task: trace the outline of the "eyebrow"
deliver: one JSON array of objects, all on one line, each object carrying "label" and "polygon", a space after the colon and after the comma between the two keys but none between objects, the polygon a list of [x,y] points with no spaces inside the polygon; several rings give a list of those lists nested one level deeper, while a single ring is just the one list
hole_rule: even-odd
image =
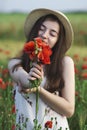
[{"label": "eyebrow", "polygon": [[[52,29],[51,30],[51,31],[57,33],[55,34],[59,34],[56,30]],[[47,27],[43,24],[40,26],[43,26],[45,28]]]}]

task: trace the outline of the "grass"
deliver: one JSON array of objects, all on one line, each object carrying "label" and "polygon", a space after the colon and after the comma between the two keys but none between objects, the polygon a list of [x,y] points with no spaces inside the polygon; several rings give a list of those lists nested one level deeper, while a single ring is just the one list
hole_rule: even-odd
[{"label": "grass", "polygon": [[[8,40],[9,41],[5,40],[4,41],[0,41],[0,48],[4,49],[3,50],[2,55],[1,53],[0,56],[1,61],[2,60],[6,59],[6,57],[10,55],[10,57],[13,57],[17,55],[18,52],[19,54],[19,52],[22,48],[23,47],[23,43],[20,41],[18,42],[19,41],[14,42],[16,41],[12,41]],[[9,55],[5,55],[5,53],[3,53],[5,51],[9,51]],[[2,45],[2,43],[3,43],[3,44]]]},{"label": "grass", "polygon": [[0,13],[0,19],[1,17],[0,22],[0,24],[3,25],[7,26],[11,23],[17,23],[16,26],[18,29],[19,25],[21,25],[19,26],[23,25],[25,19],[27,15],[28,14],[18,13]]},{"label": "grass", "polygon": [[80,55],[81,58],[87,56],[87,47],[85,46],[80,46],[74,45],[68,50],[67,55],[68,53],[71,57],[72,56],[76,54]]}]

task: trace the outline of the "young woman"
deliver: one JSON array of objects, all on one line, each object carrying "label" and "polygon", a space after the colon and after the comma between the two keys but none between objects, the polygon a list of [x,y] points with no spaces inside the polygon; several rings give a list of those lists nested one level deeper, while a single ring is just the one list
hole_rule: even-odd
[{"label": "young woman", "polygon": [[[37,37],[39,37],[45,42],[49,45],[52,50],[51,60],[51,64],[42,66],[36,63],[33,63],[32,69],[30,66],[30,60],[27,54],[23,52],[22,53],[20,57],[21,58],[15,58],[10,60],[8,64],[8,66],[11,76],[15,82],[14,86],[15,90],[15,102],[17,113],[17,127],[19,126],[21,130],[24,127],[24,130],[33,130],[34,128],[35,110],[35,105],[36,99],[35,101],[36,96],[35,91],[36,93],[36,88],[31,89],[29,86],[30,81],[42,78],[42,81],[40,86],[38,86],[39,96],[39,101],[38,120],[38,124],[41,124],[42,127],[41,130],[47,130],[51,129],[53,130],[57,130],[62,128],[62,130],[69,130],[69,126],[67,121],[67,117],[71,117],[73,115],[75,106],[75,84],[74,69],[74,65],[73,61],[69,56],[65,56],[66,51],[70,48],[73,38],[73,32],[72,27],[68,19],[65,15],[58,11],[55,11],[47,9],[37,9],[30,12],[25,22],[25,24],[24,29],[27,40],[27,42],[32,40]],[[40,130],[39,127],[38,129],[34,129],[36,130]],[[27,97],[25,96],[26,94],[27,92]],[[24,126],[26,123],[25,128]]]}]

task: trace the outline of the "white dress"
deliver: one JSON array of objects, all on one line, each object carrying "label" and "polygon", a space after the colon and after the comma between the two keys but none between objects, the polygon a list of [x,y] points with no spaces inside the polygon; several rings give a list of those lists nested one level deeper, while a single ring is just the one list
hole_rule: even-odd
[{"label": "white dress", "polygon": [[[27,98],[25,95],[25,94],[19,92],[18,90],[18,86],[15,86],[16,94],[15,93],[15,98],[16,114],[16,123],[17,127],[16,130],[69,130],[68,122],[67,121],[66,117],[59,114],[54,111],[43,102],[40,98],[39,96],[39,102],[38,107],[39,105],[38,116],[38,124],[41,124],[42,128],[41,129],[37,128],[39,129],[34,129],[34,121],[33,121],[35,118],[36,102],[36,94],[32,93],[31,94],[27,94]],[[46,126],[47,123],[49,127],[47,128],[45,128]],[[44,84],[44,81],[41,83]]]}]

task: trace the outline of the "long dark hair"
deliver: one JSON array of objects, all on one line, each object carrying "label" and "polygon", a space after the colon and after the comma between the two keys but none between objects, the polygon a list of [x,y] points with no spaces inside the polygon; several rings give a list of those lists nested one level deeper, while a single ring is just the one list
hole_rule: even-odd
[{"label": "long dark hair", "polygon": [[[34,39],[34,38],[38,36],[38,31],[40,28],[40,27],[45,20],[49,19],[53,21],[57,21],[60,27],[59,37],[57,43],[55,45],[52,49],[53,55],[52,53],[51,60],[51,64],[49,65],[45,65],[45,72],[44,72],[47,79],[47,83],[45,85],[46,89],[47,89],[52,92],[59,89],[60,90],[64,85],[64,81],[62,75],[63,68],[62,64],[62,60],[64,56],[66,48],[66,42],[65,44],[66,38],[65,40],[66,36],[65,38],[66,33],[65,35],[65,30],[61,22],[56,16],[52,14],[47,14],[49,15],[43,16],[39,19],[37,20],[35,24],[31,30],[31,32],[30,32],[28,37],[27,42]],[[27,54],[23,53],[21,57],[22,61],[22,65],[24,69],[28,72],[29,72],[30,68],[29,63],[30,65],[30,60]]]}]

